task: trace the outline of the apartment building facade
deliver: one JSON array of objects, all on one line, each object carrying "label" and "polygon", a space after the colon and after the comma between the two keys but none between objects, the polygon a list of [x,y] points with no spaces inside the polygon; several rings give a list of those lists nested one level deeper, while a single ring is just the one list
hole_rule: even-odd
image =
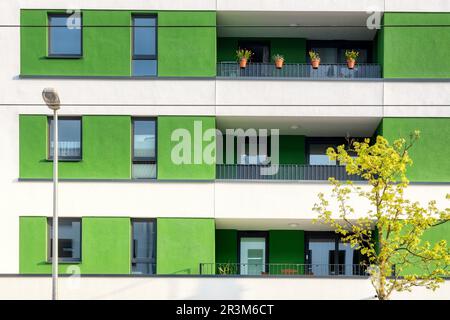
[{"label": "apartment building facade", "polygon": [[[408,170],[411,183],[407,196],[423,203],[435,199],[443,208],[450,181],[450,57],[450,8],[445,1],[300,1],[281,3],[197,0],[183,1],[80,1],[76,2],[39,0],[1,3],[1,40],[4,51],[1,73],[1,150],[0,188],[2,192],[0,234],[2,253],[1,274],[26,275],[27,283],[11,282],[19,293],[37,276],[51,274],[53,116],[40,97],[43,87],[56,88],[62,102],[59,123],[59,253],[61,274],[113,280],[138,281],[145,292],[129,290],[117,297],[187,298],[178,292],[148,293],[153,288],[164,288],[183,278],[190,284],[177,283],[178,291],[216,281],[214,297],[243,297],[229,288],[229,282],[255,293],[273,286],[293,285],[298,291],[311,278],[348,281],[366,277],[359,253],[340,241],[328,226],[313,223],[318,192],[331,192],[327,178],[358,179],[347,175],[344,168],[327,160],[325,148],[345,143],[346,138],[374,137],[380,133],[391,141],[419,129],[423,136],[410,152],[415,164]],[[429,241],[450,240],[450,226],[447,222],[425,236]],[[239,48],[249,49],[254,53],[246,68],[240,68],[235,56]],[[360,52],[355,69],[347,68],[344,53],[351,48]],[[321,66],[312,69],[307,52],[312,50],[321,54]],[[276,53],[285,56],[284,68],[278,70],[271,59]],[[256,131],[257,153],[252,152],[252,137],[239,140],[237,131],[249,136]],[[354,204],[357,212],[367,211],[364,202]],[[87,291],[74,291],[66,297],[82,297]],[[272,164],[277,168],[274,174],[261,173]],[[102,289],[93,285],[90,292]],[[450,290],[445,283],[444,294]]]}]

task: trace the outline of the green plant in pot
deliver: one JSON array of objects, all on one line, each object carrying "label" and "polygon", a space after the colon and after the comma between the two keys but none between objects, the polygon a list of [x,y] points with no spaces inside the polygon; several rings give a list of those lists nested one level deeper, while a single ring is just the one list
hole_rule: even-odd
[{"label": "green plant in pot", "polygon": [[276,53],[273,57],[273,59],[275,63],[275,65],[277,69],[281,69],[283,66],[285,60],[283,55],[277,54]]},{"label": "green plant in pot", "polygon": [[236,52],[236,56],[238,63],[239,61],[240,68],[246,68],[247,63],[253,54],[251,50],[243,49],[238,49]]},{"label": "green plant in pot", "polygon": [[310,61],[311,59],[311,64],[313,69],[318,69],[318,68],[320,64],[320,57],[318,52],[313,50],[311,50],[310,52],[309,50]]},{"label": "green plant in pot", "polygon": [[345,51],[345,55],[347,62],[348,68],[350,69],[354,69],[356,62],[357,57],[358,59],[359,53],[359,52],[355,50],[351,49],[353,50],[347,50]]}]

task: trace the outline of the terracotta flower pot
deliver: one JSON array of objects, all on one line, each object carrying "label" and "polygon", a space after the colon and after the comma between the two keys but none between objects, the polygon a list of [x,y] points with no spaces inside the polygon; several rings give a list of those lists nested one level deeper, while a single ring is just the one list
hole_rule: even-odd
[{"label": "terracotta flower pot", "polygon": [[347,64],[349,69],[354,69],[356,62],[357,61],[353,59],[349,59],[348,61],[347,59]]},{"label": "terracotta flower pot", "polygon": [[246,68],[247,63],[247,59],[245,58],[241,58],[240,61],[240,68],[244,69],[245,68]]},{"label": "terracotta flower pot", "polygon": [[316,60],[311,60],[311,64],[313,69],[318,69],[320,64],[320,59],[314,59]]},{"label": "terracotta flower pot", "polygon": [[281,69],[283,66],[284,60],[282,59],[279,59],[275,60],[275,65],[277,69]]}]

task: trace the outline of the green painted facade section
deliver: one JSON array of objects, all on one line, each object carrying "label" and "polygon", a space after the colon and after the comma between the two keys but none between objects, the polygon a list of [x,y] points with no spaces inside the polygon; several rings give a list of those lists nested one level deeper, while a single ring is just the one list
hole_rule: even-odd
[{"label": "green painted facade section", "polygon": [[384,118],[380,130],[382,134],[390,143],[399,138],[408,138],[410,133],[420,129],[421,134],[420,138],[409,151],[410,156],[413,161],[413,165],[408,168],[407,175],[411,182],[450,182],[450,172],[447,165],[450,157],[450,122],[450,118]]},{"label": "green painted facade section", "polygon": [[83,56],[79,58],[48,58],[48,13],[65,13],[65,10],[30,10],[26,9],[21,11],[21,76],[121,76],[128,77],[132,75],[131,65],[132,55],[132,13],[151,13],[157,15],[158,23],[157,39],[158,69],[158,76],[176,76],[211,77],[216,75],[216,12],[176,11],[138,11],[116,10],[82,10],[82,25],[86,26],[82,31]]},{"label": "green painted facade section", "polygon": [[[298,230],[271,230],[269,233],[269,263],[274,264],[305,264],[305,242],[304,231]],[[296,267],[284,266],[281,267],[274,265],[271,270],[271,274],[281,272],[281,269],[297,269]]]},{"label": "green painted facade section", "polygon": [[221,229],[217,229],[215,233],[216,235],[215,249],[216,257],[216,263],[238,263],[238,256],[237,250],[238,246],[237,239],[237,230]]},{"label": "green painted facade section", "polygon": [[[168,116],[159,116],[158,121],[157,150],[158,154],[158,170],[157,177],[161,180],[215,180],[215,133],[209,141],[204,135],[207,131],[211,133],[215,128],[215,117]],[[178,157],[187,157],[183,160],[177,160]],[[177,138],[178,132],[182,135]]]},{"label": "green painted facade section", "polygon": [[[131,116],[82,116],[82,160],[73,162],[61,161],[59,167],[60,178],[67,179],[131,179]],[[48,160],[48,117],[43,115],[20,115],[19,122],[20,160],[19,177],[29,179],[47,179],[52,177],[52,162]]]},{"label": "green painted facade section", "polygon": [[[131,251],[130,218],[100,218],[82,217],[81,246],[81,250],[82,258],[80,263],[59,263],[59,272],[62,274],[73,273],[72,265],[79,267],[82,274],[130,274],[131,270]],[[46,217],[20,217],[19,228],[19,270],[20,274],[47,274],[51,273],[52,264],[48,262],[48,226]]]},{"label": "green painted facade section", "polygon": [[306,164],[305,136],[289,135],[283,135],[279,137],[280,157],[280,164]]},{"label": "green painted facade section", "polygon": [[270,53],[271,57],[276,54],[280,54],[284,56],[286,63],[306,63],[306,39],[300,38],[231,38],[218,38],[217,43],[217,62],[232,61],[236,61],[236,51],[239,46],[238,41],[243,40],[268,41],[270,44]]},{"label": "green painted facade section", "polygon": [[[450,13],[384,13],[383,48],[383,62],[384,78],[449,78],[450,70],[450,59],[447,58],[450,51],[450,42],[443,39],[450,39],[450,27],[442,27],[442,25],[450,26]],[[414,25],[413,29],[410,25]]]},{"label": "green painted facade section", "polygon": [[131,28],[123,27],[131,25],[131,19],[130,12],[124,11],[104,11],[82,10],[82,24],[89,27],[83,28],[82,33],[83,57],[78,59],[56,58],[48,58],[48,23],[47,13],[60,12],[65,14],[65,10],[21,10],[21,76],[37,75],[60,76],[131,76]]},{"label": "green painted facade section", "polygon": [[130,218],[124,217],[110,217],[106,218],[100,217],[84,217],[82,220],[82,262],[81,267],[82,273],[89,274],[131,274],[131,223]]},{"label": "green painted facade section", "polygon": [[215,263],[215,224],[214,219],[178,218],[157,218],[157,274],[169,274],[173,275],[178,274],[199,274],[199,269],[200,263]]},{"label": "green painted facade section", "polygon": [[158,76],[175,77],[181,76],[190,77],[212,77],[216,76],[216,12],[203,12],[163,11],[158,13]]}]

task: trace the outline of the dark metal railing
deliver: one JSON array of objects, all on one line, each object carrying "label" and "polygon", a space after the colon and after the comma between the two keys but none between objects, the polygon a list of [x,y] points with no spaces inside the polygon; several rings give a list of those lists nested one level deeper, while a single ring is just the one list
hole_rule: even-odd
[{"label": "dark metal railing", "polygon": [[297,275],[316,276],[368,276],[368,266],[357,264],[302,264],[270,263],[266,264],[250,263],[200,263],[200,275],[207,275],[234,276],[238,275],[249,276],[293,276]]},{"label": "dark metal railing", "polygon": [[242,69],[237,62],[219,62],[217,65],[217,77],[236,78],[294,78],[317,79],[374,79],[381,78],[381,67],[379,64],[357,63],[354,69],[349,69],[346,64],[320,64],[319,69],[313,69],[311,65],[306,63],[286,63],[281,69],[277,69],[273,63],[249,63],[246,68]]},{"label": "dark metal railing", "polygon": [[348,175],[344,166],[334,165],[303,165],[291,164],[271,165],[274,169],[275,174],[265,174],[264,170],[270,167],[266,165],[254,165],[232,164],[220,164],[216,166],[216,179],[221,180],[327,180],[331,177],[340,180],[346,180],[359,181],[363,180],[360,176],[354,175]]}]

